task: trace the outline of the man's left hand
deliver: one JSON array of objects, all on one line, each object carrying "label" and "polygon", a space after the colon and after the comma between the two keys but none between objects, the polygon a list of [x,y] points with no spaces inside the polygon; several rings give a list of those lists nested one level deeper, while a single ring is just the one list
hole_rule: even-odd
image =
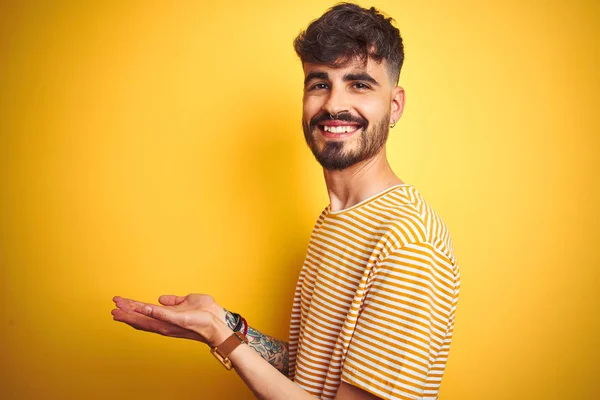
[{"label": "man's left hand", "polygon": [[196,340],[206,343],[212,346],[219,344],[228,336],[229,330],[225,324],[225,310],[217,304],[211,296],[202,294],[191,294],[184,297],[169,295],[161,296],[158,301],[162,306],[137,301],[116,296],[113,300],[117,308],[112,310],[113,320],[126,323],[136,329],[160,334],[166,336]]}]

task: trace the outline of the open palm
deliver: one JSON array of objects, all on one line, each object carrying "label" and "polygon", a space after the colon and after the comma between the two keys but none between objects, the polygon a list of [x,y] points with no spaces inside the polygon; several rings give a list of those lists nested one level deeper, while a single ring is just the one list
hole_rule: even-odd
[{"label": "open palm", "polygon": [[116,308],[112,311],[113,319],[127,324],[136,329],[172,337],[184,338],[207,342],[207,338],[202,334],[207,326],[217,317],[220,321],[225,322],[225,310],[217,304],[211,296],[202,294],[191,294],[187,296],[163,295],[158,299],[161,306],[142,302],[117,296],[113,298]]}]

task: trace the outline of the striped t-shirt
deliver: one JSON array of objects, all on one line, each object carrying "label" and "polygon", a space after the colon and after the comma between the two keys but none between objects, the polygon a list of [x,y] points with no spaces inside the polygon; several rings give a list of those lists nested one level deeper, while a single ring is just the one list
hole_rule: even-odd
[{"label": "striped t-shirt", "polygon": [[459,272],[446,226],[413,186],[402,184],[393,187],[350,208],[334,213],[327,207],[320,216],[312,233],[305,261],[298,280],[291,317],[289,354],[291,378],[311,394],[322,399],[333,399],[342,380],[385,399],[436,399],[449,351],[459,290]]}]

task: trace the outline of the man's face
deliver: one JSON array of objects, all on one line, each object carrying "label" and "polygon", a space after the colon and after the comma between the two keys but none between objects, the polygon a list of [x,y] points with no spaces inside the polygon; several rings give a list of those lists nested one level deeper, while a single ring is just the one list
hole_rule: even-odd
[{"label": "man's face", "polygon": [[372,158],[383,148],[388,136],[391,110],[396,116],[398,107],[403,107],[403,91],[400,105],[397,98],[398,88],[391,82],[386,66],[386,62],[378,63],[370,59],[365,63],[358,60],[337,68],[324,65],[304,63],[305,82],[303,101],[303,128],[306,141],[319,163],[327,170],[342,170],[359,162]]}]

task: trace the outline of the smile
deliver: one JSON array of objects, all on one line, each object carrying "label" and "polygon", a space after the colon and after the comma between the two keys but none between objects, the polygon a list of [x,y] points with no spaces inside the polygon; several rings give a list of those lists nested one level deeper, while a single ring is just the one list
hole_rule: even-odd
[{"label": "smile", "polygon": [[360,124],[355,124],[341,123],[337,121],[332,122],[327,124],[322,124],[318,125],[319,129],[324,137],[329,138],[340,138],[349,136],[353,134],[357,131],[362,127]]},{"label": "smile", "polygon": [[324,131],[327,132],[339,134],[344,133],[348,133],[356,131],[359,127],[358,125],[354,125],[334,126],[330,126],[326,125],[322,127]]}]

